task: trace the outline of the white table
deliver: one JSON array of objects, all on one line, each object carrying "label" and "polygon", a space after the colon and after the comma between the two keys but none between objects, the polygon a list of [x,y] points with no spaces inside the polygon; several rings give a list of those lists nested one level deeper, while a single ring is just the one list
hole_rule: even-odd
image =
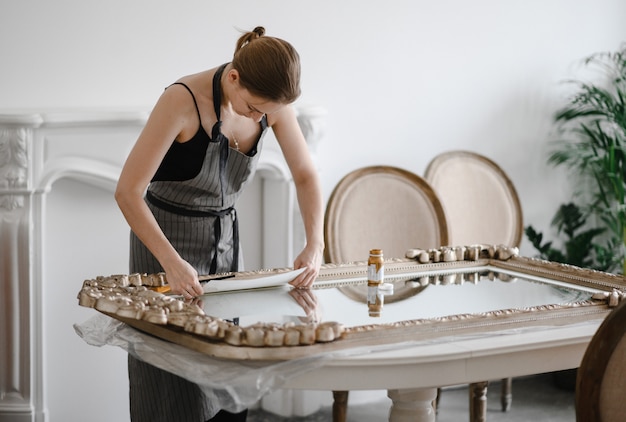
[{"label": "white table", "polygon": [[[348,264],[321,272],[315,290],[306,293],[306,303],[315,302],[315,316],[328,321],[339,321],[349,327],[340,340],[307,346],[257,347],[228,345],[214,338],[210,340],[161,325],[115,317],[155,336],[135,337],[131,334],[116,344],[123,347],[149,341],[148,352],[140,358],[157,365],[161,361],[184,362],[180,368],[164,368],[199,383],[210,380],[206,387],[226,390],[238,388],[243,390],[281,388],[336,391],[386,389],[393,403],[389,418],[393,422],[434,421],[433,400],[439,387],[577,368],[589,342],[612,305],[626,294],[624,277],[514,256],[503,261],[488,259],[472,262],[417,264],[410,261],[396,261],[387,267],[395,274],[394,293],[388,296],[379,317],[369,315],[362,282],[365,272],[364,266]],[[304,318],[306,306],[301,303],[302,296],[283,290],[229,293],[202,297],[206,312],[222,321],[236,319],[244,326],[260,321],[274,322]],[[261,386],[257,374],[270,381]],[[223,377],[223,372],[233,373],[238,377]]]},{"label": "white table", "polygon": [[[289,367],[256,366],[237,368],[235,360],[227,371],[243,378],[248,376],[247,383],[253,385],[262,378],[267,385],[256,386],[261,389],[268,387],[310,390],[387,390],[392,403],[389,422],[418,422],[435,421],[435,413],[432,404],[439,387],[577,368],[589,342],[603,319],[596,319],[561,327],[538,327],[485,334],[475,337],[470,336],[441,338],[425,343],[403,343],[392,346],[385,346],[369,353],[362,348],[331,353],[328,357],[319,360],[304,358],[300,369],[298,360]],[[192,372],[202,380],[202,369],[211,374],[205,379],[214,379],[218,387],[231,387],[229,379],[215,380],[213,375],[223,370],[225,363],[179,345],[167,342],[128,327],[119,331],[115,324],[102,332],[106,343],[126,348],[128,344],[143,344],[166,359],[156,358],[151,353],[141,356],[144,360],[157,365],[167,361],[181,365],[174,368],[163,368],[184,376]],[[256,397],[251,396],[248,405],[262,396],[262,392]],[[274,385],[273,375],[284,381]],[[260,374],[268,370],[276,373],[269,376]],[[100,323],[105,316],[93,318]],[[241,386],[241,380],[233,381]],[[259,368],[259,375],[254,373]]]},{"label": "white table", "polygon": [[388,421],[399,422],[435,421],[435,415],[432,403],[436,396],[437,387],[555,371],[578,367],[588,343],[602,320],[598,320],[569,327],[548,328],[509,334],[499,334],[473,339],[461,339],[427,345],[423,345],[342,358],[334,358],[313,371],[298,375],[287,380],[285,388],[331,390],[355,390],[386,389],[393,403]]}]

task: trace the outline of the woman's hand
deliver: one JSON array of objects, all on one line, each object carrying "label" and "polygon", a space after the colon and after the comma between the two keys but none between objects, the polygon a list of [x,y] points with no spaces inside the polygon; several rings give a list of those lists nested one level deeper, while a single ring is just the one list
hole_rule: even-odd
[{"label": "woman's hand", "polygon": [[203,309],[204,304],[202,299],[198,298],[192,298],[190,299],[185,299],[184,301],[187,305],[194,306],[199,307],[197,308]]},{"label": "woman's hand", "polygon": [[323,257],[323,248],[319,247],[311,247],[307,246],[297,257],[294,262],[294,269],[306,268],[300,275],[290,282],[290,284],[299,289],[308,289],[317,278]]},{"label": "woman's hand", "polygon": [[186,299],[194,298],[203,294],[204,292],[200,283],[199,283],[197,271],[187,262],[181,258],[166,268],[164,268],[167,281],[170,286],[170,290],[172,293],[181,295]]}]

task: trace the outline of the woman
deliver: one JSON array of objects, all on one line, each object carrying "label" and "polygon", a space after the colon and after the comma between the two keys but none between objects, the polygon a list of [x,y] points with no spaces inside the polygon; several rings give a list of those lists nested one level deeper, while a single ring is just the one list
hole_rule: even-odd
[{"label": "woman", "polygon": [[[295,269],[306,268],[291,284],[298,288],[308,288],[317,277],[323,254],[323,211],[319,181],[291,104],[299,96],[300,63],[297,51],[284,40],[264,36],[264,28],[258,27],[239,38],[232,62],[206,71],[184,77],[167,88],[159,99],[123,168],[115,194],[116,200],[131,228],[130,272],[153,273],[164,271],[172,292],[190,300],[204,293],[197,275],[237,271],[241,262],[235,201],[255,172],[263,136],[268,127],[272,128],[292,174],[305,228],[307,243],[292,265]],[[246,420],[246,412],[234,415],[222,410],[217,414],[197,385],[129,356],[131,415],[132,421],[201,421]]]}]

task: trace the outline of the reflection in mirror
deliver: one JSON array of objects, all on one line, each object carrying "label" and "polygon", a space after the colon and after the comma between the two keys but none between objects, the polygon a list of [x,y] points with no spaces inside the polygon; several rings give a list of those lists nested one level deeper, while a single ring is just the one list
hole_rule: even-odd
[{"label": "reflection in mirror", "polygon": [[[621,276],[515,255],[494,247],[459,261],[450,259],[423,261],[396,258],[385,261],[385,280],[381,286],[392,288],[379,291],[380,299],[375,307],[368,306],[366,263],[327,264],[322,268],[312,290],[300,291],[292,288],[286,279],[277,284],[276,276],[282,279],[292,269],[278,269],[210,276],[213,281],[227,278],[229,290],[207,294],[195,303],[188,303],[175,296],[163,294],[164,275],[154,274],[116,275],[85,280],[78,295],[79,305],[93,308],[148,333],[216,357],[269,360],[291,359],[334,350],[410,341],[421,341],[458,335],[480,335],[492,331],[556,326],[585,322],[603,317],[626,296],[626,283]],[[244,290],[267,279],[275,280],[270,287]]]},{"label": "reflection in mirror", "polygon": [[384,299],[379,314],[371,313],[367,303],[367,279],[353,281],[348,285],[340,287],[319,286],[312,290],[296,290],[287,286],[251,291],[227,292],[203,296],[204,310],[206,314],[230,321],[237,321],[242,327],[260,322],[282,324],[288,323],[299,324],[326,321],[338,321],[346,327],[374,324],[395,323],[401,321],[446,317],[451,315],[478,314],[500,310],[523,309],[556,304],[562,305],[590,299],[596,290],[535,277],[483,267],[464,271],[407,274],[385,277],[385,284],[391,284],[394,288],[380,292]]}]

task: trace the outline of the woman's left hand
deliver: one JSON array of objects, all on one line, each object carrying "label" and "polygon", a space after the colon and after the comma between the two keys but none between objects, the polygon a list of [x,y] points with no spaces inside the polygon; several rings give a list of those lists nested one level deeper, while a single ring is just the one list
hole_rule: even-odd
[{"label": "woman's left hand", "polygon": [[323,255],[323,251],[319,248],[307,246],[297,257],[294,262],[294,269],[306,268],[300,275],[290,282],[290,284],[297,288],[305,289],[309,288],[317,278],[322,261]]}]

